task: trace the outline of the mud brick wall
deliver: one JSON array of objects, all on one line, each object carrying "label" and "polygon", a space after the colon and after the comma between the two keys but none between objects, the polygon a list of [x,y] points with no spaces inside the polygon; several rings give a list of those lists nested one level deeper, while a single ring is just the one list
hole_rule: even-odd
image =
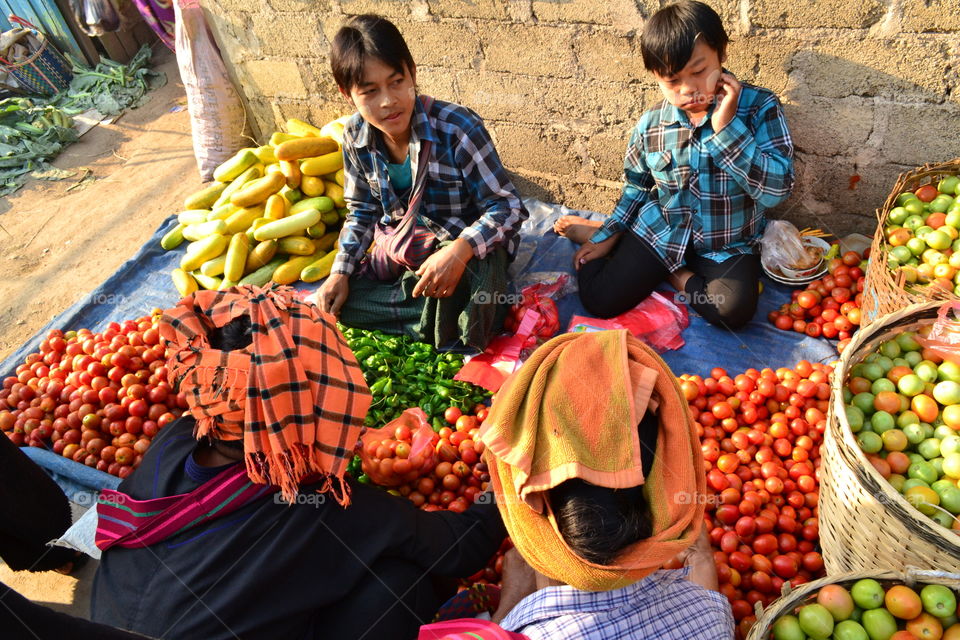
[{"label": "mud brick wall", "polygon": [[[406,37],[418,66],[418,84],[425,93],[470,106],[484,118],[522,194],[581,208],[609,212],[618,198],[624,149],[631,128],[643,111],[662,100],[655,84],[643,69],[638,46],[643,23],[662,3],[651,0],[201,0],[234,80],[243,92],[254,126],[263,137],[291,116],[319,124],[350,111],[331,78],[328,56],[330,39],[348,16],[371,12],[390,17]],[[960,155],[960,13],[954,0],[711,0],[732,37],[727,65],[740,79],[767,87],[780,94],[796,144],[797,184],[792,197],[771,215],[841,233],[857,230],[872,234],[874,209],[881,204],[900,172],[927,162],[945,161]]]}]

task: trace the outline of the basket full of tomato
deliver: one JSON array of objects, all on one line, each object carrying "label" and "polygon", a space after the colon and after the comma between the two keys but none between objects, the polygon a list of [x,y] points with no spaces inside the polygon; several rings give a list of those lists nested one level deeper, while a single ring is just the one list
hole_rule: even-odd
[{"label": "basket full of tomato", "polygon": [[820,511],[821,544],[828,574],[876,568],[902,570],[908,567],[935,567],[960,574],[960,416],[960,365],[944,359],[925,337],[937,320],[942,302],[929,302],[908,307],[861,328],[843,353],[833,377],[830,408],[822,452]]}]

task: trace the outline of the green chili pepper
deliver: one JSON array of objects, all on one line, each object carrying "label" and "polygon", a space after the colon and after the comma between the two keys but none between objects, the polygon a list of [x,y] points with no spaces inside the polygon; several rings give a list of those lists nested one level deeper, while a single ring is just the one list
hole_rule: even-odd
[{"label": "green chili pepper", "polygon": [[375,381],[370,387],[370,391],[372,395],[380,395],[385,387],[390,381],[390,378],[382,377]]},{"label": "green chili pepper", "polygon": [[357,478],[358,482],[365,484],[371,484],[371,480],[369,476],[367,474],[363,473]]}]

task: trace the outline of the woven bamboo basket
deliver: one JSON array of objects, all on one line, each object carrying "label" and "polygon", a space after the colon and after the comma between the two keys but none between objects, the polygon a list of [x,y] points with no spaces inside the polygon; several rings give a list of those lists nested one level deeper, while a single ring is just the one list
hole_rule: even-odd
[{"label": "woven bamboo basket", "polygon": [[783,615],[793,614],[798,607],[814,602],[819,589],[827,585],[838,584],[848,589],[858,580],[868,578],[876,580],[886,589],[898,584],[904,584],[912,588],[919,584],[936,584],[946,586],[960,595],[960,574],[954,574],[941,571],[910,568],[902,572],[890,571],[879,571],[851,572],[827,577],[801,585],[791,591],[787,586],[783,595],[764,609],[758,611],[757,620],[745,640],[769,640],[774,623]]},{"label": "woven bamboo basket", "polygon": [[903,570],[908,567],[933,567],[960,574],[960,535],[943,527],[918,511],[879,474],[859,447],[846,419],[843,391],[850,368],[876,349],[880,343],[903,331],[917,329],[936,320],[941,302],[928,302],[911,306],[883,317],[859,330],[843,353],[833,375],[830,405],[821,453],[819,512],[820,539],[827,575],[866,570]]},{"label": "woven bamboo basket", "polygon": [[905,282],[903,274],[891,272],[887,266],[889,248],[884,233],[884,227],[890,211],[895,207],[898,195],[906,191],[913,191],[927,183],[935,183],[944,177],[960,174],[960,157],[944,163],[928,164],[900,175],[882,208],[876,211],[877,226],[871,247],[870,259],[867,270],[861,306],[864,325],[889,313],[897,311],[911,304],[927,302],[933,300],[958,299],[953,293],[935,287],[915,288]]}]

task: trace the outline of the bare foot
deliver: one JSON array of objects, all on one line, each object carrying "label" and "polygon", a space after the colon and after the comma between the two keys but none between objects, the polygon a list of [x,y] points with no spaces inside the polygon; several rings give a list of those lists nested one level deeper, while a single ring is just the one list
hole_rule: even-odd
[{"label": "bare foot", "polygon": [[596,230],[602,226],[602,221],[589,220],[580,216],[570,215],[560,217],[554,225],[554,231],[559,235],[566,237],[575,242],[581,244],[586,243]]}]

